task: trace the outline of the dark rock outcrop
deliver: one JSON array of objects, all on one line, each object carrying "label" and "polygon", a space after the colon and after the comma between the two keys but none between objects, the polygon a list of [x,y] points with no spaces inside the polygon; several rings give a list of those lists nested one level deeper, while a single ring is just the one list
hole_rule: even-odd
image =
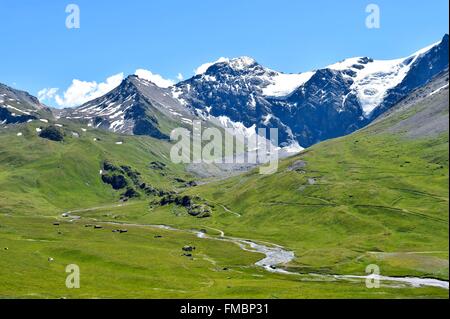
[{"label": "dark rock outcrop", "polygon": [[50,140],[59,142],[64,140],[64,133],[57,127],[53,125],[51,125],[41,130],[39,136],[42,138],[48,139]]},{"label": "dark rock outcrop", "polygon": [[122,175],[114,174],[112,175],[102,175],[102,177],[101,177],[103,182],[109,184],[113,187],[113,189],[117,190],[125,188],[128,184],[124,176]]}]

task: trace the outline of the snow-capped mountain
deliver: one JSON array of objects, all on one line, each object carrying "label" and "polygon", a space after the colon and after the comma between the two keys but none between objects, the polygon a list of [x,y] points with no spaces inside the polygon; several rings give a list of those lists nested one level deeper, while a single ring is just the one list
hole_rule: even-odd
[{"label": "snow-capped mountain", "polygon": [[74,109],[68,109],[61,112],[61,117],[89,121],[93,126],[128,134],[148,135],[159,138],[168,138],[168,128],[191,124],[193,119],[199,118],[214,124],[243,131],[243,135],[253,134],[257,128],[278,128],[279,146],[286,147],[296,145],[306,147],[327,139],[346,135],[368,124],[415,89],[429,82],[435,76],[448,67],[448,34],[441,41],[404,58],[389,60],[376,60],[366,57],[350,58],[318,70],[296,74],[287,74],[266,68],[248,56],[231,59],[222,58],[216,63],[207,64],[193,77],[168,88],[162,88],[136,76],[129,76],[121,85],[105,95]]},{"label": "snow-capped mountain", "polygon": [[280,141],[286,145],[297,142],[306,147],[323,140],[348,134],[366,125],[379,115],[399,101],[413,90],[425,84],[448,66],[448,34],[441,41],[404,58],[384,61],[363,57],[351,58],[319,70],[297,74],[285,74],[263,67],[251,58],[245,57],[223,60],[208,67],[204,72],[177,84],[172,89],[174,96],[186,105],[216,117],[227,117],[234,122],[239,122],[248,127],[255,125],[259,127],[278,127]]},{"label": "snow-capped mountain", "polygon": [[0,124],[3,125],[14,123],[21,123],[38,118],[41,113],[50,113],[50,111],[45,105],[41,104],[37,98],[24,91],[17,90],[0,83]]},{"label": "snow-capped mountain", "polygon": [[383,100],[371,114],[372,119],[380,115],[390,108],[400,100],[406,97],[411,91],[428,83],[435,76],[449,67],[449,37],[447,33],[442,40],[442,41],[419,51],[415,54],[405,59],[404,63],[409,64],[409,69],[405,76],[399,84],[388,90],[386,95]]},{"label": "snow-capped mountain", "polygon": [[168,127],[177,127],[180,123],[191,124],[193,116],[192,111],[183,106],[178,100],[172,97],[172,92],[168,89],[158,87],[153,83],[133,75],[126,78],[119,86],[103,96],[86,103],[75,109],[66,109],[61,112],[60,117],[70,119],[88,121],[89,125],[106,129],[120,133],[139,135],[148,135],[157,138],[168,139]]},{"label": "snow-capped mountain", "polygon": [[268,101],[267,96],[284,96],[310,79],[314,72],[309,72],[301,74],[286,74],[263,67],[250,57],[242,57],[219,62],[212,65],[203,72],[190,79],[179,83],[172,88],[173,94],[184,104],[204,114],[217,118],[221,117],[223,121],[238,123],[234,126],[243,125],[248,128],[255,126],[259,128],[264,127],[278,127],[281,141],[294,140],[289,128],[284,125],[281,120],[274,116],[271,110],[272,104]]}]

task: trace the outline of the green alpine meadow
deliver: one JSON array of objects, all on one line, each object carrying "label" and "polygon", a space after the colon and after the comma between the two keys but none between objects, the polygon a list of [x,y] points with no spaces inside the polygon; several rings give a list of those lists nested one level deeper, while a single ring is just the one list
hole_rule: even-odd
[{"label": "green alpine meadow", "polygon": [[447,1],[436,0],[434,6],[416,3],[377,4],[295,1],[219,4],[146,1],[116,2],[108,5],[81,0],[64,7],[44,0],[41,5],[0,2],[3,49],[0,53],[0,300],[57,299],[146,299],[149,316],[156,309],[186,317],[275,315],[284,300],[302,314],[300,299],[419,299],[449,300],[449,47]]},{"label": "green alpine meadow", "polygon": [[[412,117],[419,124],[432,108],[432,117],[425,120],[437,122],[442,117],[448,117],[448,89],[409,105],[403,106],[367,127],[348,136],[323,142],[281,161],[275,175],[261,175],[257,169],[225,179],[210,179],[194,187],[187,187],[185,182],[198,179],[169,161],[170,144],[150,137],[123,136],[96,129],[82,130],[80,125],[72,123],[63,126],[64,140],[59,142],[40,137],[35,133],[41,122],[21,124],[1,131],[0,225],[2,277],[0,291],[3,298],[331,298],[448,298],[448,290],[439,287],[415,286],[387,280],[377,289],[366,289],[365,278],[346,278],[339,275],[366,275],[366,265],[378,264],[382,276],[428,278],[448,282],[448,131],[415,135],[421,128],[407,125]],[[100,179],[106,162],[115,167],[126,166],[139,174],[140,184],[145,183],[162,192],[147,194],[138,188],[136,197],[120,202],[121,193]],[[279,245],[296,256],[288,262],[277,266],[290,274],[271,272],[254,264],[265,257],[262,252],[242,249],[233,238],[239,238],[269,246]],[[192,216],[181,203],[160,204],[166,193],[192,198],[211,209],[210,217]],[[81,288],[67,290],[65,266],[77,263],[81,272]],[[185,246],[195,247],[191,254],[182,254]],[[134,185],[128,175],[125,180]]]}]

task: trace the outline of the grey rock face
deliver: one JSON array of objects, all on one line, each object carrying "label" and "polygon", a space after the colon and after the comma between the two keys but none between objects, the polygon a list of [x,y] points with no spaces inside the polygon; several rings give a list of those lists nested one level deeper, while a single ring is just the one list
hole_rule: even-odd
[{"label": "grey rock face", "polygon": [[448,34],[440,42],[407,58],[388,61],[376,61],[366,57],[349,59],[327,68],[314,71],[311,77],[290,92],[283,95],[272,96],[264,94],[267,87],[277,81],[277,77],[280,73],[263,67],[252,59],[244,57],[214,64],[203,73],[177,84],[174,89],[178,97],[191,107],[216,117],[225,116],[236,122],[242,122],[247,128],[253,125],[264,128],[275,127],[279,129],[279,139],[282,145],[298,142],[301,146],[306,147],[327,139],[345,135],[365,126],[404,98],[415,89],[426,84],[436,75],[448,67]]},{"label": "grey rock face", "polygon": [[40,113],[46,112],[50,113],[50,110],[39,102],[37,98],[24,91],[17,90],[0,83],[0,125],[20,123],[39,118]]},{"label": "grey rock face", "polygon": [[[383,133],[387,132],[402,135],[407,138],[429,138],[438,136],[441,134],[448,133],[449,129],[449,75],[448,69],[435,77],[430,83],[412,92],[399,103],[383,114],[369,125],[366,129],[378,133]],[[390,125],[381,125],[386,122]]]},{"label": "grey rock face", "polygon": [[135,76],[129,76],[116,88],[105,95],[84,104],[74,109],[66,109],[61,112],[61,117],[69,119],[83,120],[88,122],[95,127],[107,129],[115,132],[128,134],[141,135],[146,135],[161,139],[168,139],[168,132],[164,132],[161,121],[179,123],[183,121],[188,121],[192,119],[192,113],[177,100],[173,98],[170,90],[161,88],[150,82]]}]

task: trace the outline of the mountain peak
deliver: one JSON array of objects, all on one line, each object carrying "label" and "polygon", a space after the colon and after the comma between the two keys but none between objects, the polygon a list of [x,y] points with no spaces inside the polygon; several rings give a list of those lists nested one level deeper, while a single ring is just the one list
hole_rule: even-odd
[{"label": "mountain peak", "polygon": [[242,56],[240,57],[234,58],[229,61],[228,63],[232,68],[240,70],[251,66],[257,63],[253,58],[246,56]]},{"label": "mountain peak", "polygon": [[15,89],[4,84],[0,83],[0,125],[12,123],[20,123],[36,119],[43,115],[50,117],[51,116],[50,111],[46,106],[40,103],[38,99],[27,92]]},{"label": "mountain peak", "polygon": [[248,56],[241,56],[234,58],[228,58],[222,57],[213,62],[205,63],[198,67],[195,71],[196,75],[200,75],[208,73],[213,72],[218,69],[223,69],[224,66],[230,68],[235,71],[240,71],[250,67],[258,64],[255,59]]},{"label": "mountain peak", "polygon": [[124,87],[130,88],[131,86],[133,89],[137,89],[139,91],[144,87],[159,87],[158,85],[151,81],[147,79],[140,77],[135,74],[131,74],[133,75],[128,75],[122,82],[119,86]]},{"label": "mountain peak", "polygon": [[135,80],[140,78],[135,74],[131,74],[127,76],[124,80],[125,81],[130,81]]}]

